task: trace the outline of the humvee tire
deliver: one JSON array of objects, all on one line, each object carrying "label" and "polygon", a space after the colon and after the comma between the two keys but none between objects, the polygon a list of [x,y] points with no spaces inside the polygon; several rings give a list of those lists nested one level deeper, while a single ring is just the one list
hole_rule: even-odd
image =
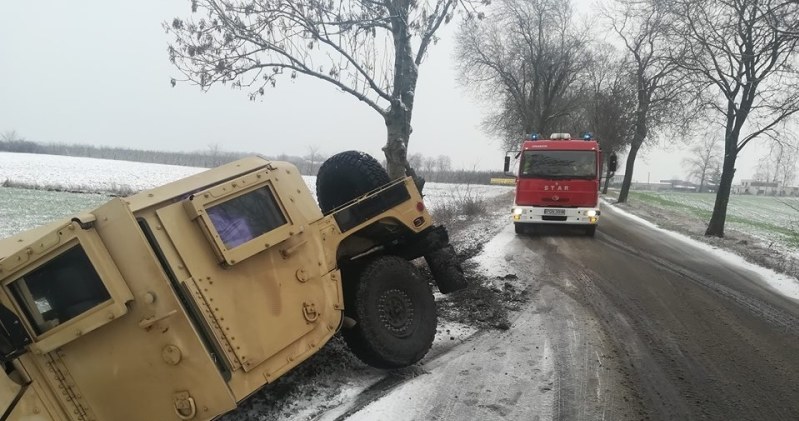
[{"label": "humvee tire", "polygon": [[316,181],[316,191],[318,202],[322,212],[326,214],[337,207],[357,197],[367,193],[390,182],[390,179],[386,171],[374,157],[359,151],[346,151],[334,155],[327,159],[319,169]]},{"label": "humvee tire", "polygon": [[432,275],[435,280],[440,292],[444,294],[464,289],[468,286],[463,269],[459,261],[456,253],[452,245],[448,245],[424,256]]},{"label": "humvee tire", "polygon": [[355,279],[345,280],[345,315],[355,320],[356,324],[351,328],[342,330],[342,334],[349,348],[363,362],[377,368],[388,369],[405,367],[414,364],[424,357],[432,345],[436,330],[437,318],[434,298],[429,285],[421,276],[413,264],[397,256],[381,256],[366,264]]}]

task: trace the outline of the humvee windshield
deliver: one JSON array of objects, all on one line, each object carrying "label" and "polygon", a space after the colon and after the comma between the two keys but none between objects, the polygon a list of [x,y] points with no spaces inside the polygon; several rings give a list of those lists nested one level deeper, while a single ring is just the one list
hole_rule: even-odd
[{"label": "humvee windshield", "polygon": [[13,281],[10,285],[11,292],[24,312],[30,324],[37,334],[42,334],[100,304],[111,299],[110,295],[82,247],[76,245],[23,276]]}]

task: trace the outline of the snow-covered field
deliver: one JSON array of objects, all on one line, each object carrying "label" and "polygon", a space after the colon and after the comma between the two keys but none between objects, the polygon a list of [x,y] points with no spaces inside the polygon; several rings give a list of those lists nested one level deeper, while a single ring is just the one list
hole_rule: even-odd
[{"label": "snow-covered field", "polygon": [[[731,195],[728,207],[727,226],[736,230],[761,239],[767,243],[774,242],[786,248],[795,251],[799,250],[799,239],[797,235],[799,231],[799,197],[783,197],[740,195]],[[708,221],[714,207],[715,193],[653,192],[631,192],[631,200],[640,200],[678,213],[684,213],[700,217]]]},{"label": "snow-covered field", "polygon": [[[55,188],[59,190],[104,193],[123,191],[138,191],[150,188],[203,171],[203,168],[64,156],[0,152],[0,183],[7,181],[13,184],[21,184],[43,188]],[[0,238],[82,210],[92,208],[109,199],[101,194],[82,194],[10,188],[0,188]],[[426,205],[432,210],[446,202],[466,196],[488,198],[510,191],[512,186],[464,185],[440,183],[427,183],[424,190]],[[315,192],[315,177],[303,176],[311,191]]]}]

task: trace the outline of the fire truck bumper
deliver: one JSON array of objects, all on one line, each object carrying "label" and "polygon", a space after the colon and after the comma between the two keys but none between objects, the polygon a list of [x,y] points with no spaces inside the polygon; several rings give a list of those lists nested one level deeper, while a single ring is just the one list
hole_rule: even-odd
[{"label": "fire truck bumper", "polygon": [[600,209],[596,207],[563,208],[551,207],[517,206],[512,207],[512,220],[516,223],[545,224],[591,225],[597,223],[600,215]]}]

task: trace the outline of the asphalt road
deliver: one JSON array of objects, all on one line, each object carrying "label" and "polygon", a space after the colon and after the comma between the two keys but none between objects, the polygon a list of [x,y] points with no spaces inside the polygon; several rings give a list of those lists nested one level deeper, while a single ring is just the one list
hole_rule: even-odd
[{"label": "asphalt road", "polygon": [[488,244],[482,260],[496,280],[510,273],[532,295],[529,304],[515,315],[510,330],[486,332],[423,365],[425,372],[391,389],[381,397],[349,410],[343,420],[492,420],[602,420],[799,420],[799,303],[770,290],[756,274],[736,268],[708,253],[618,214],[606,206],[598,233],[593,239],[559,229],[532,236],[515,236],[510,225]]}]

